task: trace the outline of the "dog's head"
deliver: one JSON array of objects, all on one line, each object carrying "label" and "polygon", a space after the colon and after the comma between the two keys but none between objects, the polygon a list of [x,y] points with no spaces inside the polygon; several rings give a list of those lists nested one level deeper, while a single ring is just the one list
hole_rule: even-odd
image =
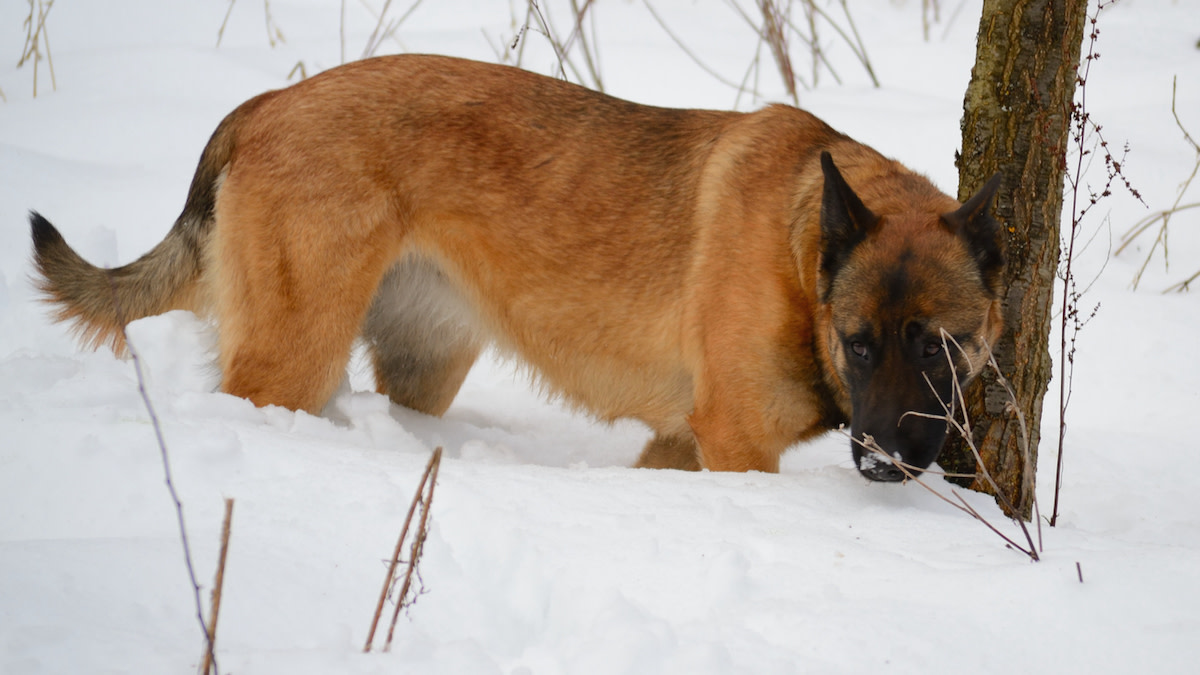
[{"label": "dog's head", "polygon": [[955,387],[964,385],[983,368],[1001,329],[999,293],[1004,262],[997,240],[998,223],[989,214],[989,205],[999,185],[999,174],[959,208],[943,213],[921,202],[946,203],[917,196],[903,209],[893,204],[878,214],[869,209],[844,179],[828,153],[823,153],[824,189],[821,216],[821,249],[818,291],[827,322],[826,346],[835,372],[850,400],[853,460],[861,473],[873,481],[900,481],[906,475],[892,460],[905,463],[914,475],[929,466],[941,451],[949,427],[944,417],[954,408]]}]

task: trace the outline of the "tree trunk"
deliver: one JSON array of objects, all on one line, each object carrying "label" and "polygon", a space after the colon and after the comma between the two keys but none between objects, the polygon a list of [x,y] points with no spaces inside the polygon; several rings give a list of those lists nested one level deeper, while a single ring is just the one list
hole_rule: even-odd
[{"label": "tree trunk", "polygon": [[[1059,257],[1059,227],[1063,198],[1065,160],[1087,5],[1087,0],[985,0],[977,40],[977,57],[964,103],[962,152],[958,159],[960,201],[972,195],[997,171],[1004,176],[993,210],[1007,236],[1003,335],[993,348],[998,365],[1015,393],[1015,403],[992,371],[983,373],[966,393],[967,413],[981,457],[1002,492],[998,500],[1009,514],[1029,520],[1034,496],[1034,478],[1043,398],[1051,378],[1051,359],[1048,347],[1054,284]],[[976,461],[963,439],[951,436],[938,461],[949,472],[976,473]],[[971,489],[995,493],[980,475],[968,482]],[[1020,421],[1012,406],[1023,412],[1029,436],[1026,456]]]}]

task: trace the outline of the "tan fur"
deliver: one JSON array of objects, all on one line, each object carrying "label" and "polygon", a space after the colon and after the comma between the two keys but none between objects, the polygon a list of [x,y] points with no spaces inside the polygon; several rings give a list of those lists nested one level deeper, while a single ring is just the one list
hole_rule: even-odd
[{"label": "tan fur", "polygon": [[[393,56],[353,63],[251,100],[227,117],[204,152],[184,214],[166,241],[142,260],[186,257],[185,234],[198,243],[194,272],[170,277],[163,263],[131,263],[125,275],[152,281],[120,291],[132,299],[116,313],[107,304],[97,276],[87,277],[88,297],[64,290],[59,281],[83,261],[39,260],[44,287],[64,318],[80,321],[87,336],[119,345],[119,328],[129,320],[180,306],[217,317],[223,390],[261,404],[319,412],[340,381],[353,343],[361,335],[372,352],[379,389],[401,404],[436,415],[446,410],[481,347],[491,341],[529,365],[549,388],[603,419],[638,417],[658,432],[639,462],[641,466],[775,471],[784,448],[846,419],[851,410],[837,375],[840,346],[829,344],[834,309],[817,299],[822,181],[818,154],[827,149],[867,206],[896,226],[886,235],[943,246],[937,218],[960,205],[909,171],[794,107],[772,106],[751,114],[644,107],[513,68],[431,56]],[[952,321],[978,322],[978,302],[951,312]],[[839,302],[871,302],[871,298],[846,295]],[[858,256],[855,264],[869,270],[871,257]],[[66,246],[46,245],[47,257]]]}]

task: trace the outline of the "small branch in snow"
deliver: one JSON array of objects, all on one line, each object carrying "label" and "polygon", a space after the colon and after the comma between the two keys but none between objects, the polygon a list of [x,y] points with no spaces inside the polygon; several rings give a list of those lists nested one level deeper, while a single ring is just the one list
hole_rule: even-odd
[{"label": "small branch in snow", "polygon": [[52,88],[56,90],[56,81],[46,25],[47,17],[54,4],[54,0],[28,0],[29,12],[23,23],[26,32],[25,43],[22,49],[22,54],[17,64],[18,68],[28,62],[32,62],[33,76],[33,95],[36,99],[38,91],[38,74],[41,62],[46,61],[51,79]]},{"label": "small branch in snow", "polygon": [[420,520],[411,545],[409,558],[401,587],[395,601],[395,608],[383,650],[389,650],[400,611],[416,602],[408,598],[414,572],[419,577],[417,566],[422,553],[427,531],[428,519],[442,454],[442,449],[439,445],[434,451],[426,467],[405,519],[400,535],[393,552],[380,596],[377,604],[363,651],[367,654],[371,651],[379,620],[385,603],[397,581],[396,572],[411,523],[420,504]]},{"label": "small branch in snow", "polygon": [[223,587],[223,581],[231,528],[231,523],[234,500],[226,497],[220,549],[217,568],[210,603],[210,614],[208,623],[206,647],[199,673],[203,675],[216,674],[215,662],[214,657],[216,633]]},{"label": "small branch in snow", "polygon": [[[1130,149],[1127,143],[1119,159],[1115,157],[1103,133],[1102,126],[1094,120],[1087,104],[1088,81],[1091,67],[1101,56],[1096,47],[1099,35],[1098,18],[1101,12],[1113,4],[1116,0],[1099,1],[1088,20],[1091,26],[1083,62],[1076,70],[1076,100],[1072,105],[1070,123],[1070,138],[1074,151],[1074,167],[1067,170],[1065,176],[1071,208],[1071,222],[1060,244],[1060,257],[1057,274],[1062,283],[1059,323],[1060,340],[1057,360],[1059,394],[1058,427],[1054,495],[1048,524],[1053,528],[1057,523],[1063,476],[1065,440],[1067,430],[1066,417],[1073,391],[1073,378],[1077,339],[1081,330],[1098,312],[1099,304],[1089,314],[1080,307],[1082,298],[1090,285],[1080,290],[1073,265],[1085,246],[1081,240],[1085,216],[1103,199],[1112,195],[1112,190],[1120,185],[1139,202],[1143,200],[1122,169]],[[1098,192],[1088,185],[1086,198],[1082,193],[1084,178],[1094,152],[1102,153],[1106,171],[1106,180]]]},{"label": "small branch in snow", "polygon": [[923,488],[951,506],[969,515],[979,521],[1005,541],[1008,547],[1019,551],[1028,556],[1034,561],[1039,561],[1038,553],[1032,545],[1027,549],[1014,541],[994,526],[967,502],[963,498],[959,492],[951,488],[951,494],[959,501],[955,502],[921,479],[917,474],[921,469],[891,456],[881,449],[873,438],[861,439],[854,438],[844,428],[842,432],[849,436],[852,441],[867,450],[878,455],[901,470],[905,475],[907,480],[912,480]]},{"label": "small branch in snow", "polygon": [[133,364],[138,385],[138,390],[148,414],[154,431],[165,475],[165,483],[174,505],[184,556],[185,564],[193,593],[196,610],[196,616],[205,637],[207,657],[211,660],[212,670],[219,673],[216,662],[211,634],[203,616],[203,609],[199,585],[192,560],[181,500],[174,486],[168,453],[159,419],[149,397],[139,355],[126,330],[127,324],[112,275],[110,270],[106,276],[109,283],[115,311],[125,342],[127,352]]},{"label": "small branch in snow", "polygon": [[[1162,249],[1164,261],[1164,269],[1168,269],[1169,261],[1168,238],[1168,226],[1172,217],[1179,212],[1200,207],[1200,202],[1181,203],[1197,175],[1200,174],[1200,145],[1183,125],[1177,112],[1176,104],[1177,82],[1173,78],[1171,110],[1176,124],[1183,136],[1184,140],[1195,153],[1195,161],[1190,173],[1184,182],[1179,186],[1176,199],[1170,208],[1158,211],[1149,215],[1136,223],[1122,236],[1123,244],[1115,251],[1117,255],[1156,224],[1160,225],[1154,240],[1134,279],[1133,285],[1136,290],[1141,277],[1158,249]],[[1169,287],[1164,292],[1183,292],[1189,290],[1190,284],[1200,277],[1200,270],[1187,278]]]},{"label": "small branch in snow", "polygon": [[[941,415],[910,411],[901,417],[911,416],[945,421],[951,429],[962,437],[974,456],[981,473],[979,477],[989,484],[1003,507],[1010,513],[1017,513],[1005,498],[987,469],[979,453],[966,412],[965,400],[950,346],[954,347],[965,357],[965,352],[956,340],[942,329],[941,334],[944,353],[951,371],[952,388],[950,401],[938,400],[944,411]],[[899,468],[909,478],[945,502],[971,516],[982,523],[1005,541],[1009,547],[1021,552],[1035,562],[1040,560],[1038,550],[1026,525],[1019,517],[1014,517],[1026,540],[1027,547],[1017,543],[994,526],[971,506],[958,491],[950,490],[957,502],[953,501],[929,485],[918,476],[923,469],[904,462],[884,451],[869,435],[862,439],[856,438],[843,429],[853,442]],[[1032,470],[1028,445],[1028,432],[1024,418],[1016,404],[1009,407],[1017,415],[1022,432],[1021,447],[1025,455],[1025,469],[1028,480],[1032,481]],[[1015,402],[1015,394],[1002,374],[989,347],[988,352],[988,366],[994,370],[1009,396],[1011,402]],[[962,420],[955,417],[958,410],[962,411]],[[927,384],[933,389],[933,385],[926,376]],[[1034,496],[1034,509],[1038,505]]]}]

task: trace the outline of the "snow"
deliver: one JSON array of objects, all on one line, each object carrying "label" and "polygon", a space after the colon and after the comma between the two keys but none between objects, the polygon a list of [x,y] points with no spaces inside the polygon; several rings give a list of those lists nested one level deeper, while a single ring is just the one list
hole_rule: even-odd
[{"label": "snow", "polygon": [[[1080,278],[1097,279],[1081,304],[1101,310],[1080,335],[1069,421],[1060,525],[1043,529],[1044,559],[1033,564],[981,525],[916,485],[869,485],[853,470],[846,438],[836,433],[789,451],[779,475],[661,472],[627,469],[650,434],[638,423],[599,424],[544,398],[519,369],[491,355],[480,362],[442,420],[399,409],[374,393],[361,359],[353,363],[348,384],[321,417],[267,408],[215,392],[211,327],[179,311],[130,325],[169,450],[199,579],[207,596],[217,556],[223,497],[236,499],[218,642],[222,673],[556,673],[1194,672],[1200,646],[1200,473],[1192,469],[1197,441],[1187,424],[1200,409],[1200,362],[1194,356],[1200,309],[1194,297],[1159,292],[1200,267],[1196,211],[1173,220],[1169,269],[1158,255],[1137,291],[1129,287],[1150,239],[1113,258],[1113,244],[1147,209],[1119,190],[1089,217]],[[105,351],[80,352],[65,327],[51,323],[29,284],[28,208],[40,210],[93,262],[127,263],[161,239],[180,208],[201,147],[222,115],[248,96],[286,84],[287,73],[301,60],[310,74],[339,62],[339,2],[275,0],[268,6],[287,42],[268,45],[260,3],[236,2],[219,48],[215,39],[228,4],[201,0],[59,4],[48,18],[58,91],[43,67],[35,100],[30,66],[16,69],[25,3],[1,6],[0,91],[0,447],[0,673],[186,673],[199,663],[202,640],[161,458],[132,364]],[[855,5],[855,18],[883,86],[874,89],[845,47],[828,32],[828,53],[844,81],[801,92],[801,103],[843,130],[906,162],[953,192],[962,95],[969,77],[979,1],[966,0],[921,40],[920,2]],[[1124,0],[1101,15],[1100,53],[1088,85],[1088,104],[1111,144],[1133,149],[1124,168],[1151,209],[1168,207],[1195,160],[1171,117],[1171,80],[1179,77],[1178,112],[1194,136],[1200,133],[1200,59],[1195,6],[1178,0]],[[596,4],[604,84],[614,94],[659,105],[732,107],[737,95],[685,57],[639,2]],[[402,620],[391,653],[360,653],[386,564],[430,451],[445,448],[421,574],[425,592]],[[496,61],[494,46],[511,40],[524,3],[446,0],[422,5],[383,49],[436,52]],[[740,80],[755,52],[754,38],[726,4],[658,0],[654,5],[690,48],[729,79]],[[1039,494],[1046,514],[1053,494],[1056,387],[1051,387],[1044,424]],[[360,3],[346,3],[346,53],[356,57],[373,25]],[[1010,537],[1021,536],[986,496],[963,497]],[[526,65],[549,73],[553,61],[541,37],[530,32]],[[759,82],[769,99],[785,98],[770,69]],[[542,2],[552,21],[567,25],[567,4]],[[1103,166],[1094,164],[1088,181],[1103,181]]]}]

